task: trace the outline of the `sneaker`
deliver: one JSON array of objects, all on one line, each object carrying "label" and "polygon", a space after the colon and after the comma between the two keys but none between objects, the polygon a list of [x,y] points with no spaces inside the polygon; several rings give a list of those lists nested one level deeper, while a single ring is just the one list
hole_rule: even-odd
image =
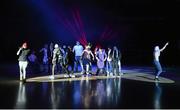
[{"label": "sneaker", "polygon": [[24,80],[23,79],[23,76],[20,76],[20,81]]},{"label": "sneaker", "polygon": [[71,74],[70,77],[72,78],[76,78],[74,77],[76,76]]},{"label": "sneaker", "polygon": [[157,77],[153,80],[158,81],[159,81],[159,78]]},{"label": "sneaker", "polygon": [[82,75],[85,73],[82,71],[81,74]]},{"label": "sneaker", "polygon": [[69,77],[69,75],[65,74],[64,76],[65,78]]},{"label": "sneaker", "polygon": [[110,76],[113,76],[113,73],[111,71]]},{"label": "sneaker", "polygon": [[50,75],[50,79],[53,80],[54,78],[53,74],[51,77]]},{"label": "sneaker", "polygon": [[120,75],[124,75],[124,73],[120,73]]}]

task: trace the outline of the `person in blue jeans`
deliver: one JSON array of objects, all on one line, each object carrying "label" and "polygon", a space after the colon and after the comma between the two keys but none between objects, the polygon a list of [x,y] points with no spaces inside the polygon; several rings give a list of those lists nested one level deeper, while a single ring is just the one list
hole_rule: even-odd
[{"label": "person in blue jeans", "polygon": [[112,70],[112,51],[110,47],[108,47],[107,58],[106,64],[106,68],[107,76],[110,76],[110,74],[113,75]]},{"label": "person in blue jeans", "polygon": [[75,68],[74,66],[75,70],[75,72],[78,72],[78,62],[80,64],[81,68],[81,73],[83,73],[83,71],[84,71],[82,62],[81,57],[84,49],[83,46],[78,42],[80,41],[76,41],[76,45],[73,47],[73,51],[75,54],[75,60],[74,64]]},{"label": "person in blue jeans", "polygon": [[160,53],[165,49],[168,44],[168,41],[161,50],[159,47],[160,46],[155,46],[154,49],[154,54],[153,52],[154,58],[154,66],[155,64],[156,73],[155,80],[160,80],[158,79],[160,74],[162,73],[162,69],[159,59]]}]

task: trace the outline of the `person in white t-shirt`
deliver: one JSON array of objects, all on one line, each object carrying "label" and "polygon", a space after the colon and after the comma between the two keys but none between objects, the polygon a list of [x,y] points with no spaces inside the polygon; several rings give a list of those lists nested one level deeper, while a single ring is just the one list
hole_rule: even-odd
[{"label": "person in white t-shirt", "polygon": [[167,42],[161,50],[159,47],[160,46],[155,46],[154,49],[154,54],[153,52],[154,58],[154,64],[157,72],[155,78],[155,80],[160,80],[158,78],[159,76],[162,72],[162,68],[160,63],[159,60],[160,53],[165,49],[168,44]]},{"label": "person in white t-shirt", "polygon": [[78,72],[78,63],[79,63],[81,67],[81,71],[83,74],[83,70],[84,71],[82,62],[81,58],[83,50],[84,49],[82,45],[77,41],[75,46],[73,47],[73,51],[75,54],[75,62],[74,63],[75,67],[75,71]]}]

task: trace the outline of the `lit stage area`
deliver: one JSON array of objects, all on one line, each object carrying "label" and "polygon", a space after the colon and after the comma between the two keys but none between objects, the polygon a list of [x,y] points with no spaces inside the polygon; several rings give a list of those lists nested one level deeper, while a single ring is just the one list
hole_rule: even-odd
[{"label": "lit stage area", "polygon": [[170,79],[162,77],[159,77],[159,81],[155,81],[155,76],[150,74],[150,73],[146,72],[148,73],[143,73],[143,69],[139,69],[141,70],[125,70],[121,71],[125,74],[116,76],[114,75],[108,76],[105,74],[100,75],[96,75],[95,71],[91,74],[87,75],[83,75],[80,73],[73,73],[75,74],[75,78],[70,78],[64,77],[66,74],[55,75],[55,78],[53,79],[51,79],[51,75],[38,77],[29,78],[25,81],[30,82],[58,82],[69,81],[73,81],[90,80],[99,80],[115,78],[116,80],[116,78],[120,78],[120,79],[122,78],[132,80],[148,82],[152,82],[155,83],[153,82],[164,83],[174,83],[174,81]]},{"label": "lit stage area", "polygon": [[91,76],[86,77],[82,77],[80,73],[75,73],[76,77],[74,78],[64,78],[64,74],[56,73],[54,81],[49,78],[50,74],[40,73],[33,74],[27,73],[28,77],[26,83],[24,83],[18,80],[18,73],[14,74],[17,69],[18,71],[17,65],[10,65],[11,69],[6,70],[8,65],[3,65],[5,66],[1,66],[2,74],[0,85],[0,95],[1,99],[0,108],[14,108],[18,109],[22,108],[24,109],[39,108],[57,109],[64,108],[76,108],[81,109],[90,108],[98,108],[107,109],[118,108],[129,109],[134,108],[141,109],[139,108],[152,109],[175,108],[179,108],[179,103],[176,99],[179,97],[180,87],[180,77],[178,68],[165,68],[165,71],[160,78],[160,82],[154,81],[153,67],[147,67],[133,66],[123,67],[123,76],[110,76],[108,77],[102,74],[98,76],[93,75],[96,70],[94,68]]}]

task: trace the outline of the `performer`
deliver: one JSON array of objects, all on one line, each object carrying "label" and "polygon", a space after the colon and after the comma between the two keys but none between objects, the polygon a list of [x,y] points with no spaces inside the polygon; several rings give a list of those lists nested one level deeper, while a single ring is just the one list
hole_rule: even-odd
[{"label": "performer", "polygon": [[38,66],[39,68],[38,64],[38,60],[36,54],[35,56],[35,51],[32,51],[30,55],[28,56],[29,64],[28,64],[32,73],[34,73],[38,72]]},{"label": "performer", "polygon": [[48,45],[46,43],[44,46],[40,51],[41,52],[43,52],[43,60],[42,58],[43,64],[43,70],[44,72],[48,72]]},{"label": "performer", "polygon": [[119,75],[123,75],[123,73],[121,71],[121,53],[119,49],[118,51],[118,49],[115,45],[113,48],[113,53],[112,57],[113,63],[113,71],[114,75],[117,75],[115,76]]},{"label": "performer", "polygon": [[67,49],[66,45],[63,45],[62,52],[63,50],[63,64],[66,65],[67,64],[66,60],[68,48]]},{"label": "performer", "polygon": [[[74,70],[74,52],[73,52],[71,47],[69,45],[68,48],[66,58],[66,63],[67,61],[66,67],[69,73],[70,73],[70,77],[75,77],[73,70],[74,72],[73,68]],[[69,70],[69,68],[70,66],[71,70]]]},{"label": "performer", "polygon": [[160,53],[164,50],[169,43],[167,42],[162,49],[159,49],[159,46],[155,46],[154,49],[154,54],[153,52],[154,58],[154,63],[155,67],[157,74],[156,72],[155,80],[159,81],[157,80],[160,80],[158,78],[159,76],[162,72],[162,68],[160,63],[159,60]]},{"label": "performer", "polygon": [[[90,74],[89,73],[91,62],[91,57],[92,55],[92,60],[94,60],[94,56],[91,50],[90,51],[90,47],[88,44],[85,48],[85,49],[82,54],[83,66],[85,66],[86,69],[85,70],[86,75]],[[83,73],[84,73],[84,72],[83,71]]]},{"label": "performer", "polygon": [[48,58],[49,56],[48,61],[49,61],[48,64],[48,71],[49,69],[48,73],[51,73],[52,68],[52,64],[53,52],[54,46],[52,42],[49,44],[49,47]]},{"label": "performer", "polygon": [[[92,62],[91,60],[89,68],[89,72],[92,72]],[[90,42],[87,44],[90,48],[91,49],[92,48],[92,44]],[[95,52],[95,54],[96,54],[96,53]]]},{"label": "performer", "polygon": [[100,47],[98,51],[96,53],[97,67],[98,67],[97,72],[96,76],[97,75],[100,73],[103,73],[104,71],[104,62],[105,62],[107,58],[107,54],[106,54],[105,50]]},{"label": "performer", "polygon": [[24,43],[23,44],[19,49],[17,52],[17,55],[19,55],[19,60],[18,58],[19,63],[20,77],[20,81],[25,81],[26,79],[26,70],[28,63],[27,57],[30,51],[31,50],[27,48],[27,43],[26,42]]},{"label": "performer", "polygon": [[42,59],[43,63],[44,64],[46,64],[44,65],[48,64],[48,45],[46,43],[44,46],[40,51],[41,52],[43,52],[43,61]]},{"label": "performer", "polygon": [[106,66],[107,76],[110,76],[110,74],[113,75],[112,70],[112,51],[110,47],[108,47],[108,52]]},{"label": "performer", "polygon": [[53,55],[53,43],[51,41],[49,48],[50,52],[50,56],[52,59]]},{"label": "performer", "polygon": [[81,73],[83,73],[83,71],[84,71],[82,62],[81,58],[83,50],[83,46],[81,45],[80,44],[77,40],[75,47],[74,45],[73,50],[74,53],[75,51],[75,63],[74,61],[75,65],[75,71],[78,72],[78,63],[80,63],[81,69]]},{"label": "performer", "polygon": [[53,63],[52,70],[52,76],[49,78],[54,79],[55,69],[55,68],[58,63],[67,74],[68,72],[66,68],[65,68],[63,64],[63,60],[62,56],[63,56],[62,52],[59,47],[58,44],[55,44],[54,48],[56,49],[53,50],[53,54],[52,65]]}]

